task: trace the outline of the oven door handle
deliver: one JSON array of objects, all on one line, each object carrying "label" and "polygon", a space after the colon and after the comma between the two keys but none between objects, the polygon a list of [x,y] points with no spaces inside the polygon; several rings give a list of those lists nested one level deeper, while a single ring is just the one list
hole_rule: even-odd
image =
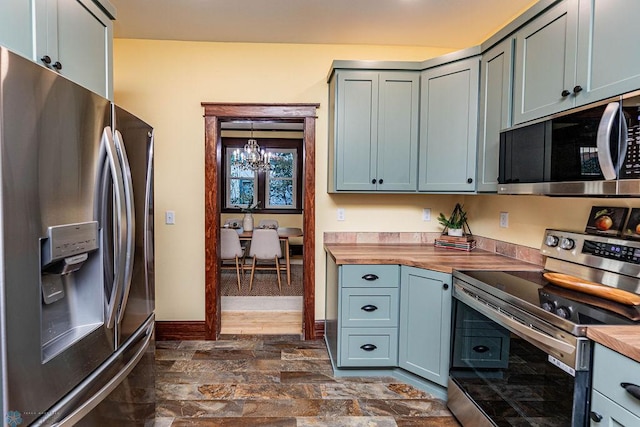
[{"label": "oven door handle", "polygon": [[524,325],[499,311],[495,310],[476,300],[476,298],[468,294],[459,284],[455,285],[456,291],[455,298],[463,302],[502,326],[523,337],[533,341],[533,344],[546,351],[563,352],[569,354],[575,353],[576,347],[566,342],[557,339]]}]

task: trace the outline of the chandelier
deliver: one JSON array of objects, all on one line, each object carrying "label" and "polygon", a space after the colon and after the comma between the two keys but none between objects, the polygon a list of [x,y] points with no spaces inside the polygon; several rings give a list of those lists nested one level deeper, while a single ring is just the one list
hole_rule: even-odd
[{"label": "chandelier", "polygon": [[271,153],[261,149],[256,139],[253,139],[253,124],[251,130],[251,137],[244,146],[243,150],[236,149],[232,155],[232,162],[238,167],[244,170],[257,172],[264,171],[268,171],[272,169],[272,166],[270,162],[271,158]]}]

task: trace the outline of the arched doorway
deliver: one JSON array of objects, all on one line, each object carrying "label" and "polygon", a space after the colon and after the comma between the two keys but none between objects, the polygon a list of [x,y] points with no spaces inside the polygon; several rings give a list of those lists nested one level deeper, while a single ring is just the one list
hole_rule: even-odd
[{"label": "arched doorway", "polygon": [[320,104],[245,104],[203,103],[205,122],[205,335],[206,339],[215,340],[219,337],[221,322],[220,265],[218,259],[218,250],[220,242],[219,224],[221,200],[220,188],[221,182],[221,122],[228,120],[248,120],[252,119],[294,121],[303,123],[303,168],[304,174],[303,207],[304,211],[303,234],[304,291],[303,300],[303,331],[305,339],[315,339],[315,158],[315,128],[316,110]]}]

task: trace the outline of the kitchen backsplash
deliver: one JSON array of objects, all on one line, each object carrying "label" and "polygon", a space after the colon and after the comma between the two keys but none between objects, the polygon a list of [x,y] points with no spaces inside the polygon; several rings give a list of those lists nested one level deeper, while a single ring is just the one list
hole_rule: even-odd
[{"label": "kitchen backsplash", "polygon": [[[324,232],[324,244],[428,244],[433,245],[436,238],[442,234],[436,232]],[[541,266],[544,265],[544,260],[538,249],[528,247],[479,236],[475,236],[477,248]]]}]

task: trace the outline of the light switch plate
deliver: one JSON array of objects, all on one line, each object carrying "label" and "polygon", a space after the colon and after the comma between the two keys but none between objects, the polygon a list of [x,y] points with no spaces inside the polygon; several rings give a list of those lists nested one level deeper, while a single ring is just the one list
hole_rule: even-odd
[{"label": "light switch plate", "polygon": [[169,210],[165,212],[165,223],[168,225],[174,225],[175,223],[175,212]]},{"label": "light switch plate", "polygon": [[345,209],[343,208],[338,208],[337,211],[337,220],[340,221],[344,221],[345,219]]},{"label": "light switch plate", "polygon": [[429,208],[424,208],[423,210],[422,217],[423,221],[430,221],[431,219],[431,209]]}]

